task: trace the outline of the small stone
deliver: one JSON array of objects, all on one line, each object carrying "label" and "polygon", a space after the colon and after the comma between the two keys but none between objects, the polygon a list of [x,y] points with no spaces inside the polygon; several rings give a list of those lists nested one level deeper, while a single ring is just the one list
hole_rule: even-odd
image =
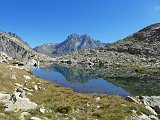
[{"label": "small stone", "polygon": [[24,86],[23,90],[30,91],[30,89],[29,89],[25,87]]},{"label": "small stone", "polygon": [[32,117],[29,119],[34,120],[43,120],[37,117]]},{"label": "small stone", "polygon": [[12,80],[17,80],[16,76],[14,75],[12,76],[11,77]]},{"label": "small stone", "polygon": [[16,92],[23,92],[23,88],[18,88],[17,87]]},{"label": "small stone", "polygon": [[34,95],[31,93],[25,93],[28,95]]},{"label": "small stone", "polygon": [[21,120],[25,120],[25,116],[31,115],[27,112],[22,112],[19,119]]},{"label": "small stone", "polygon": [[33,86],[34,90],[38,90],[38,86],[36,85]]},{"label": "small stone", "polygon": [[102,106],[97,105],[97,108],[100,108]]},{"label": "small stone", "polygon": [[32,82],[32,84],[35,84],[35,82]]},{"label": "small stone", "polygon": [[26,75],[23,75],[23,77],[27,80],[31,80],[31,77]]},{"label": "small stone", "polygon": [[22,87],[24,86],[18,83],[15,83],[15,86],[18,87]]},{"label": "small stone", "polygon": [[39,111],[44,114],[45,113],[45,109],[44,108],[40,108],[40,110]]},{"label": "small stone", "polygon": [[72,120],[76,120],[77,119],[73,117]]},{"label": "small stone", "polygon": [[96,102],[100,101],[100,97],[96,97],[95,101],[96,99]]},{"label": "small stone", "polygon": [[90,106],[88,102],[87,105],[88,108]]}]

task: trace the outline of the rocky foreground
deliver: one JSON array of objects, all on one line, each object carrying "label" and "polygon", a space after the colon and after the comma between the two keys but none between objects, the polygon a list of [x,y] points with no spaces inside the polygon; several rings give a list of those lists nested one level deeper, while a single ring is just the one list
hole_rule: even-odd
[{"label": "rocky foreground", "polygon": [[156,97],[152,96],[150,97],[146,96],[137,97],[135,98],[129,97],[125,99],[117,96],[113,96],[94,94],[84,94],[76,93],[72,92],[72,90],[67,88],[63,88],[59,86],[44,80],[36,77],[25,70],[23,70],[19,67],[14,65],[14,61],[7,61],[7,63],[5,62],[0,63],[0,83],[1,81],[0,88],[0,119],[3,120],[52,120],[66,119],[75,120],[84,120],[88,119],[93,120],[149,120],[158,120],[160,112],[160,97]]}]

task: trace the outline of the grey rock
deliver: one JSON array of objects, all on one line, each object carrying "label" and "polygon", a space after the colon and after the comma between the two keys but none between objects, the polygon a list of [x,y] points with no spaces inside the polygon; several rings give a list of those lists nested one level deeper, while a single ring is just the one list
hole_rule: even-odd
[{"label": "grey rock", "polygon": [[39,111],[44,114],[45,112],[45,108],[44,107],[40,107]]},{"label": "grey rock", "polygon": [[152,114],[157,115],[157,114],[154,109],[153,109],[149,106],[145,106],[145,108],[149,110]]},{"label": "grey rock", "polygon": [[22,112],[19,119],[21,120],[25,120],[25,116],[27,116],[31,115],[27,112]]},{"label": "grey rock", "polygon": [[34,120],[43,120],[37,117],[32,117],[29,119]]},{"label": "grey rock", "polygon": [[17,79],[15,75],[13,75],[12,74],[11,79],[16,80],[17,80]]},{"label": "grey rock", "polygon": [[132,97],[128,96],[124,99],[130,102],[133,102],[139,104],[139,102],[135,99]]},{"label": "grey rock", "polygon": [[147,115],[143,114],[139,116],[133,118],[133,120],[151,120]]},{"label": "grey rock", "polygon": [[152,115],[151,115],[148,117],[152,120],[159,120],[156,116]]},{"label": "grey rock", "polygon": [[33,86],[34,90],[38,90],[38,86],[36,85]]},{"label": "grey rock", "polygon": [[31,80],[31,77],[27,75],[23,75],[23,77],[27,80]]},{"label": "grey rock", "polygon": [[16,92],[23,92],[23,88],[18,88],[17,87]]},{"label": "grey rock", "polygon": [[160,105],[157,105],[152,108],[157,112],[155,113],[160,114]]}]

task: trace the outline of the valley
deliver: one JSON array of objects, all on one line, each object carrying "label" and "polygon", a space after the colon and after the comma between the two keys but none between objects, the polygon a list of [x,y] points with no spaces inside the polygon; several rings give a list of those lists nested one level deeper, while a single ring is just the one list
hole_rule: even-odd
[{"label": "valley", "polygon": [[[145,28],[123,39],[111,44],[105,44],[94,40],[87,34],[80,36],[76,34],[71,35],[63,42],[57,45],[47,44],[37,47],[35,52],[30,46],[14,33],[0,32],[0,102],[0,119],[5,120],[18,120],[16,119],[25,120],[51,120],[58,119],[84,120],[88,119],[95,120],[151,120],[158,120],[160,116],[160,58],[159,54],[160,50],[160,23],[156,23]],[[80,46],[76,46],[78,41]],[[57,76],[61,73],[61,77]]]}]

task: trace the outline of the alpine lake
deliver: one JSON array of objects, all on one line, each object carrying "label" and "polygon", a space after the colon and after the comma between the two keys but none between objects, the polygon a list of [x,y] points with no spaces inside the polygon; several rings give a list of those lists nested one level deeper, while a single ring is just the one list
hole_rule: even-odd
[{"label": "alpine lake", "polygon": [[59,85],[59,86],[71,88],[74,92],[87,93],[110,94],[108,95],[118,95],[123,97],[132,96],[137,96],[141,95],[148,96],[155,96],[160,95],[160,82],[159,80],[149,79],[142,79],[133,77],[125,78],[121,78],[117,77],[113,79],[111,78],[104,78],[94,74],[86,74],[86,72],[84,71],[77,71],[77,70],[66,67],[56,64],[52,64],[52,65],[44,67],[40,67],[33,70],[32,71],[33,74],[39,77],[47,80]]}]

